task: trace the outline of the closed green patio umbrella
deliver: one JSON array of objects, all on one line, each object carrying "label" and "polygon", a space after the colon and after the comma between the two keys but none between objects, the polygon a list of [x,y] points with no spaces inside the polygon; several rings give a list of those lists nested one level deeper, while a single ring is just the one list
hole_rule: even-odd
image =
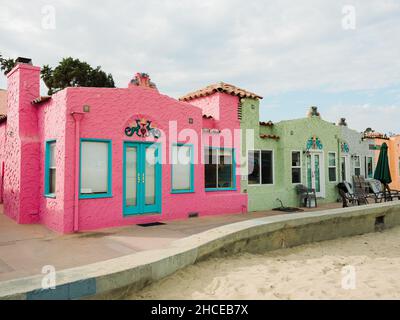
[{"label": "closed green patio umbrella", "polygon": [[377,165],[375,171],[374,175],[374,179],[381,181],[381,183],[385,185],[386,186],[392,182],[389,166],[388,153],[388,147],[386,143],[383,143],[381,147]]}]

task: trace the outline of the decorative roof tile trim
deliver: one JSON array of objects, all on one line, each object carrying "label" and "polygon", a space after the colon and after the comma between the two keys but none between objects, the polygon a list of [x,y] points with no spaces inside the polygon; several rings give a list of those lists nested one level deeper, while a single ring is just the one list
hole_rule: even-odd
[{"label": "decorative roof tile trim", "polygon": [[233,85],[222,82],[218,82],[220,83],[210,85],[202,89],[197,90],[179,98],[180,101],[189,101],[194,99],[211,95],[217,92],[221,92],[229,94],[243,98],[262,99],[262,97],[256,94],[246,90],[237,87]]},{"label": "decorative roof tile trim", "polygon": [[31,100],[31,104],[37,104],[47,101],[51,99],[51,96],[41,96],[37,98],[32,101]]},{"label": "decorative roof tile trim", "polygon": [[0,124],[6,121],[7,119],[7,115],[5,114],[0,114]]},{"label": "decorative roof tile trim", "polygon": [[272,126],[275,124],[271,121],[267,121],[269,122],[260,122],[258,123],[262,126]]},{"label": "decorative roof tile trim", "polygon": [[260,138],[264,139],[268,139],[279,140],[280,138],[279,136],[275,135],[263,134],[265,135],[260,135]]},{"label": "decorative roof tile trim", "polygon": [[364,138],[371,139],[378,139],[389,140],[390,138],[385,134],[384,134],[377,132],[366,132],[368,133],[364,133]]}]

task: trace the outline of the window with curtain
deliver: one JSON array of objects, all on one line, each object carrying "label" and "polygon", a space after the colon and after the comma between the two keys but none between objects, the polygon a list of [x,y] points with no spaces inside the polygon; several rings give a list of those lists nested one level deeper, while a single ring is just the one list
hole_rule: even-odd
[{"label": "window with curtain", "polygon": [[328,169],[329,181],[331,182],[335,182],[337,181],[336,174],[337,170],[336,159],[336,154],[332,152],[329,152],[328,155]]},{"label": "window with curtain", "polygon": [[205,189],[215,189],[219,190],[228,189],[233,189],[234,187],[235,168],[234,163],[234,154],[233,149],[215,148],[210,148],[206,147],[204,155],[205,159]]},{"label": "window with curtain", "polygon": [[46,157],[45,164],[46,162],[45,185],[45,195],[52,196],[54,196],[56,192],[56,142],[54,141],[50,141],[46,142]]},{"label": "window with curtain", "polygon": [[292,171],[292,183],[295,184],[301,183],[301,155],[300,151],[292,151],[291,163]]},{"label": "window with curtain", "polygon": [[193,148],[191,145],[180,144],[172,146],[172,192],[175,193],[194,192],[194,180],[193,182],[194,174],[193,152]]},{"label": "window with curtain", "polygon": [[111,195],[111,141],[105,140],[86,140],[82,139],[81,144],[81,174],[80,189],[81,197],[85,198],[107,196]]},{"label": "window with curtain", "polygon": [[269,150],[249,150],[248,153],[248,185],[267,184],[273,184],[273,152]]}]

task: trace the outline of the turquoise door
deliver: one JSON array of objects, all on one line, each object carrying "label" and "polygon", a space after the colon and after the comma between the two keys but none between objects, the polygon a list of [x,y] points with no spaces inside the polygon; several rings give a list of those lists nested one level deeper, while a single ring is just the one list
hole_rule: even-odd
[{"label": "turquoise door", "polygon": [[160,145],[156,143],[124,142],[123,169],[123,211],[124,215],[136,215],[150,213],[161,213],[161,158]]}]

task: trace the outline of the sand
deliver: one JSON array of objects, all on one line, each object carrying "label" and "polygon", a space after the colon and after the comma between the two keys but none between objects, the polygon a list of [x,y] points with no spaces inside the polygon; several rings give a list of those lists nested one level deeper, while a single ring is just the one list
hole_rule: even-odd
[{"label": "sand", "polygon": [[186,268],[129,296],[128,299],[400,299],[400,227],[381,232],[323,242],[315,243],[294,248],[279,250],[262,254],[242,254],[226,258],[211,259]]}]

